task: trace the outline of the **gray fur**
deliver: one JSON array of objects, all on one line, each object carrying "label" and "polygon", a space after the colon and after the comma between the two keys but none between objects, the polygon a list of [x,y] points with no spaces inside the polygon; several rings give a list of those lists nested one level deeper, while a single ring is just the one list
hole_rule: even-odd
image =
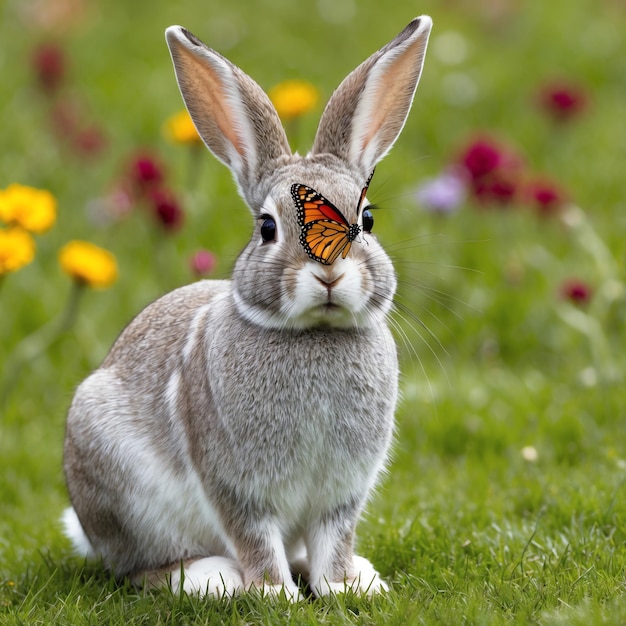
[{"label": "gray fur", "polygon": [[[168,29],[167,37],[183,97],[207,146],[230,167],[257,221],[252,238],[237,260],[231,281],[200,281],[167,294],[143,310],[121,334],[100,368],[79,386],[69,411],[65,447],[65,471],[73,509],[66,513],[66,525],[76,545],[88,546],[115,574],[151,584],[175,580],[182,563],[186,577],[183,589],[219,596],[253,586],[276,590],[283,586],[294,600],[298,597],[289,570],[306,572],[316,595],[342,590],[345,584],[367,594],[387,588],[367,560],[353,555],[354,530],[363,507],[385,463],[392,435],[398,376],[396,349],[385,320],[397,285],[391,261],[369,232],[353,243],[349,256],[327,267],[309,258],[298,239],[300,229],[289,190],[294,183],[305,183],[333,201],[351,223],[358,220],[357,200],[365,181],[362,168],[372,166],[388,151],[404,124],[418,79],[430,26],[430,18],[422,18],[362,65],[340,86],[323,116],[313,152],[306,157],[291,155],[279,119],[268,99],[252,79],[179,26]],[[380,94],[370,80],[379,66],[410,83],[390,94]],[[390,123],[351,118],[350,113],[382,99],[387,99]],[[372,163],[367,163],[347,147],[350,137],[330,137],[344,127],[368,139],[360,149]],[[276,241],[261,243],[259,216],[270,213],[279,225]]]}]

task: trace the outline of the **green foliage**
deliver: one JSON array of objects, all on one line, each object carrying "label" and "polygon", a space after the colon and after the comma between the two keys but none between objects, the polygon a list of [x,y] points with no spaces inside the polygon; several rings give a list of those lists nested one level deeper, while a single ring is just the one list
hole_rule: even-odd
[{"label": "green foliage", "polygon": [[[62,314],[72,288],[55,258],[60,247],[72,237],[96,242],[117,255],[121,277],[110,290],[85,292],[76,325],[19,370],[0,416],[0,623],[4,624],[505,624],[614,624],[626,621],[623,599],[626,581],[626,468],[624,352],[626,225],[623,179],[626,10],[620,0],[538,3],[456,0],[407,3],[235,0],[231,3],[84,1],[84,11],[44,27],[45,8],[68,3],[8,0],[0,8],[0,128],[0,189],[15,182],[51,190],[60,204],[55,228],[39,237],[36,261],[0,282],[0,378],[9,377],[15,347],[26,337]],[[421,12],[433,15],[435,27],[416,101],[401,140],[378,170],[369,194],[378,206],[375,230],[395,260],[401,280],[395,325],[403,364],[403,400],[398,416],[397,440],[391,468],[360,527],[360,548],[393,584],[389,596],[368,601],[350,595],[291,606],[246,595],[224,604],[169,594],[144,592],[112,582],[98,566],[74,559],[57,521],[67,501],[62,472],[63,422],[74,386],[101,361],[120,330],[143,306],[166,291],[194,279],[186,260],[199,247],[209,248],[219,260],[214,277],[226,277],[251,228],[250,217],[225,168],[207,154],[166,142],[162,122],[182,107],[162,33],[166,26],[180,22],[237,63],[266,89],[286,78],[306,78],[327,98],[345,74]],[[416,184],[443,171],[475,133],[490,132],[523,154],[527,170],[558,180],[579,210],[544,218],[525,207],[483,208],[469,199],[458,212],[444,216],[426,213],[413,199]],[[158,156],[187,216],[181,230],[167,233],[151,219],[145,207],[135,207],[129,217],[103,225],[93,220],[94,203],[110,194],[139,148]],[[106,135],[107,148],[99,154],[78,154],[54,129],[50,110],[66,98],[75,103],[80,118]],[[590,102],[577,118],[555,123],[536,102],[542,84],[562,77],[584,88]],[[67,53],[68,69],[62,93],[46,97],[36,86],[30,63],[33,46],[52,39]],[[321,107],[292,126],[291,144],[304,153],[312,139]],[[590,300],[578,306],[560,296],[561,285],[572,276],[591,286]]]}]

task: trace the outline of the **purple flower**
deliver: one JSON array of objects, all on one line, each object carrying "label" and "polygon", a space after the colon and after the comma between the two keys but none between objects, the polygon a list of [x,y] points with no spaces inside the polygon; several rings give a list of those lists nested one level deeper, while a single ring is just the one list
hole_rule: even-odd
[{"label": "purple flower", "polygon": [[467,193],[467,188],[465,179],[460,173],[454,170],[448,170],[436,177],[424,180],[418,188],[415,194],[416,200],[428,211],[440,214],[449,214],[459,209],[466,197]]}]

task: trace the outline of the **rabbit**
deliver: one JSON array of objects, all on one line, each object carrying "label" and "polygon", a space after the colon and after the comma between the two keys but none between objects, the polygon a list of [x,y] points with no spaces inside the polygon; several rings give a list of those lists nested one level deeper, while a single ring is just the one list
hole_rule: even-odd
[{"label": "rabbit", "polygon": [[260,87],[240,69],[178,25],[165,30],[180,91],[201,138],[212,153],[229,168],[256,222],[250,241],[236,259],[231,280],[201,280],[168,293],[145,308],[123,331],[99,367],[79,385],[69,408],[64,447],[64,468],[71,505],[63,515],[64,528],[78,554],[99,559],[116,578],[218,598],[252,590],[297,601],[303,597],[298,576],[316,597],[348,591],[369,595],[387,591],[387,585],[369,561],[354,554],[355,528],[366,503],[386,464],[393,433],[398,387],[398,352],[386,321],[397,285],[393,265],[373,234],[366,198],[367,184],[376,164],[387,154],[405,124],[419,80],[432,23],[430,17],[421,16],[349,74],[332,95],[322,115],[311,151],[305,157],[292,153],[276,110]]}]

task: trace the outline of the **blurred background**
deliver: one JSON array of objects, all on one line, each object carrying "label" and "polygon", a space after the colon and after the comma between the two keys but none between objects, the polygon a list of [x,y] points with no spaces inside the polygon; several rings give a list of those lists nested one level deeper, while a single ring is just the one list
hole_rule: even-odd
[{"label": "blurred background", "polygon": [[421,13],[432,15],[434,26],[423,75],[408,123],[392,153],[379,166],[368,195],[375,205],[375,231],[395,262],[401,280],[394,319],[404,370],[395,482],[411,503],[414,472],[442,459],[497,457],[522,463],[553,462],[558,467],[616,467],[626,453],[619,431],[624,416],[626,203],[624,197],[626,70],[626,4],[620,0],[556,0],[546,3],[517,0],[449,0],[385,3],[371,0],[231,1],[5,0],[0,3],[0,389],[0,499],[7,514],[0,522],[4,537],[13,537],[18,516],[35,546],[59,532],[50,525],[65,504],[61,459],[64,417],[74,388],[102,359],[123,326],[145,305],[167,291],[201,277],[226,278],[253,225],[226,169],[203,148],[185,116],[163,35],[165,27],[179,23],[237,64],[270,93],[282,117],[293,148],[306,153],[325,102],[344,76]]}]

